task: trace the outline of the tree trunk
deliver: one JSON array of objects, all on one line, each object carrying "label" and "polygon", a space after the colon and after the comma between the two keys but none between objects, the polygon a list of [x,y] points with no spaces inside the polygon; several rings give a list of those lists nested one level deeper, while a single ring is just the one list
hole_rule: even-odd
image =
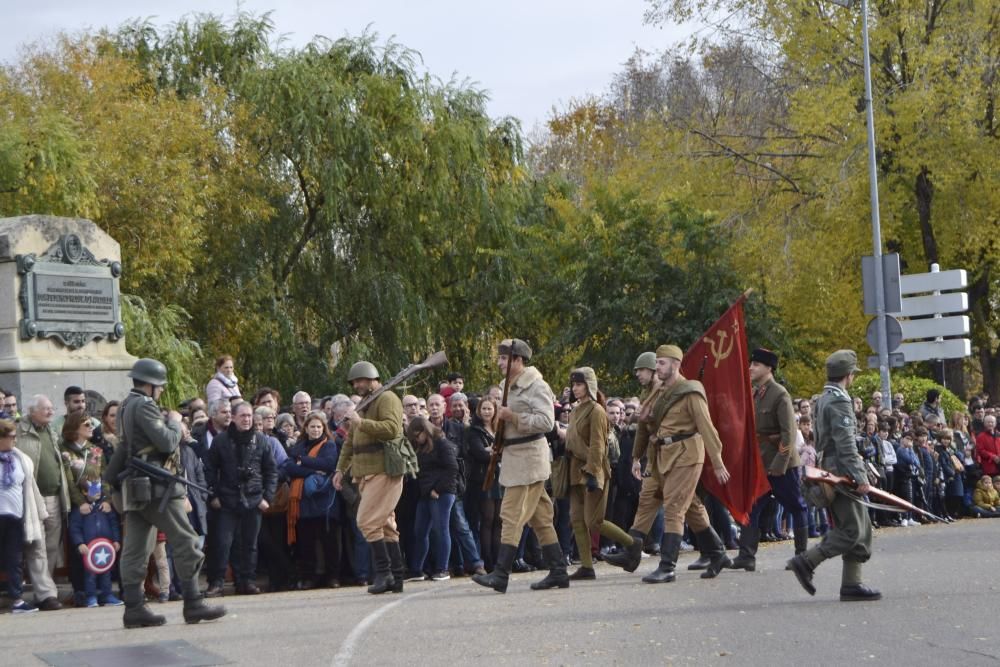
[{"label": "tree trunk", "polygon": [[933,183],[930,178],[930,173],[926,166],[922,166],[915,182],[916,205],[920,224],[924,253],[929,268],[930,264],[938,263],[938,251],[931,219],[931,210],[934,191]]}]

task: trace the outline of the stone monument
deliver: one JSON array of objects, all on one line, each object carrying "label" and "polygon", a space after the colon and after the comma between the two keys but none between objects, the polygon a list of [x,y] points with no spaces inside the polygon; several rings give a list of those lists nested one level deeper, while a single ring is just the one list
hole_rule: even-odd
[{"label": "stone monument", "polygon": [[123,399],[132,384],[126,374],[135,360],[126,350],[119,295],[119,281],[122,269],[119,244],[90,220],[40,215],[0,218],[0,386],[18,395],[21,407],[34,394],[46,394],[53,402],[57,415],[63,413],[63,390],[73,384],[88,390],[88,408],[96,417],[106,401]]}]

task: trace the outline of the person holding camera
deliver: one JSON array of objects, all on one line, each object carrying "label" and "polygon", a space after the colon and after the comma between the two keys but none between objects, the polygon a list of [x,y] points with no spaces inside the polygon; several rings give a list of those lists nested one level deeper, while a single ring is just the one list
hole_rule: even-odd
[{"label": "person holding camera", "polygon": [[[269,507],[277,488],[277,471],[270,444],[265,436],[254,428],[252,406],[246,402],[239,402],[233,408],[233,420],[227,430],[215,438],[205,460],[205,476],[210,492],[209,501],[212,508],[219,512],[215,527],[218,533],[209,556],[213,561],[210,571],[225,571],[225,560],[230,552],[235,534],[239,533],[238,563],[232,563],[236,575],[236,594],[259,594],[260,590],[255,583],[258,536],[261,524],[261,513]],[[213,596],[221,593],[223,581],[213,581],[206,595]]]}]

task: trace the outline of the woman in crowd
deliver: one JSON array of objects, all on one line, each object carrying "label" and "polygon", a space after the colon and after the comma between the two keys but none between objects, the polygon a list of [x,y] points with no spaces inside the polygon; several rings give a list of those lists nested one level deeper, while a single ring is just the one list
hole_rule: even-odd
[{"label": "woman in crowd", "polygon": [[961,517],[964,494],[963,476],[964,466],[959,459],[953,446],[952,429],[943,429],[937,433],[937,441],[934,445],[934,451],[937,456],[938,463],[943,483],[940,506],[943,511],[942,517],[947,520],[951,520]]},{"label": "woman in crowd", "polygon": [[222,355],[215,360],[216,373],[206,386],[206,400],[209,405],[214,401],[220,398],[238,398],[242,396],[234,370],[234,363],[231,355]]},{"label": "woman in crowd", "polygon": [[101,448],[104,456],[104,463],[107,464],[110,460],[118,443],[118,439],[116,430],[117,424],[117,415],[120,405],[118,401],[109,401],[102,410],[99,427],[94,431],[91,439]]},{"label": "woman in crowd", "polygon": [[298,438],[298,433],[294,416],[289,413],[281,413],[276,418],[273,434],[287,450],[295,443]]},{"label": "woman in crowd", "polygon": [[[320,586],[339,587],[341,547],[340,510],[331,478],[336,469],[339,458],[339,449],[328,428],[326,415],[320,411],[312,411],[305,417],[302,436],[291,448],[280,470],[291,481],[287,517],[288,544],[293,545],[299,574],[299,587],[305,589]],[[316,558],[316,544],[321,545],[324,557],[324,573],[320,574]]]},{"label": "woman in crowd", "polygon": [[573,371],[570,376],[572,393],[576,401],[576,406],[571,413],[566,439],[566,448],[569,459],[570,516],[581,564],[569,579],[596,579],[593,565],[590,533],[597,530],[603,536],[627,547],[632,545],[633,539],[619,527],[605,519],[611,473],[608,457],[608,436],[609,424],[605,408],[605,396],[598,390],[596,375],[591,367],[582,367]]},{"label": "woman in crowd", "polygon": [[499,514],[499,484],[494,483],[489,492],[482,491],[489,462],[493,449],[498,422],[497,413],[497,404],[488,397],[483,397],[477,403],[475,413],[466,436],[468,448],[469,471],[468,496],[478,495],[480,520],[479,533],[481,555],[487,570],[492,570],[499,544],[500,533]]},{"label": "woman in crowd", "polygon": [[455,501],[459,469],[455,446],[446,439],[443,432],[426,418],[414,416],[407,425],[406,434],[417,453],[419,468],[417,480],[419,490],[414,529],[414,542],[409,561],[410,572],[416,575],[423,572],[430,547],[431,536],[434,541],[434,560],[431,577],[436,582],[450,579],[448,563],[451,552],[450,521],[451,510]]},{"label": "woman in crowd", "polygon": [[[913,448],[912,433],[906,432],[900,438],[899,446],[896,450],[897,463],[894,469],[894,473],[896,487],[895,493],[908,502],[913,503],[915,495],[913,490],[919,487],[920,462]],[[918,524],[912,519],[912,512],[903,512],[900,526],[913,526]]]}]

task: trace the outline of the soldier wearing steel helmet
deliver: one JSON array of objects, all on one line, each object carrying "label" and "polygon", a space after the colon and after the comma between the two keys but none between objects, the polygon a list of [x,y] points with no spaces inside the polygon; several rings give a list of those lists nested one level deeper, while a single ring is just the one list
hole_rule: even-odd
[{"label": "soldier wearing steel helmet", "polygon": [[[391,391],[384,391],[360,414],[352,410],[344,419],[350,430],[342,449],[333,483],[337,490],[342,490],[343,476],[349,472],[358,488],[361,498],[357,513],[357,526],[370,546],[373,557],[375,574],[373,583],[368,588],[369,593],[401,592],[403,588],[404,567],[395,517],[395,509],[403,490],[403,475],[388,475],[385,466],[385,442],[403,437],[403,408],[399,397]],[[349,369],[348,380],[355,393],[364,398],[381,387],[378,370],[369,361],[359,361]]]},{"label": "soldier wearing steel helmet", "polygon": [[[856,353],[851,350],[838,350],[826,359],[827,384],[817,403],[814,424],[817,454],[820,467],[841,476],[850,477],[856,484],[856,492],[863,496],[870,489],[866,467],[855,443],[856,420],[851,397],[847,392],[858,370]],[[823,561],[838,556],[842,558],[840,601],[868,601],[881,599],[881,593],[863,584],[861,578],[862,564],[871,558],[872,527],[867,508],[846,495],[836,494],[829,507],[834,519],[833,526],[819,544],[788,561],[788,569],[793,571],[802,587],[812,596],[817,591],[812,581],[815,568]]]},{"label": "soldier wearing steel helmet", "polygon": [[[123,621],[127,629],[165,624],[165,618],[152,612],[145,604],[143,585],[157,530],[164,532],[173,550],[173,557],[181,582],[184,600],[183,615],[187,623],[218,619],[226,613],[224,608],[205,605],[199,584],[199,575],[205,556],[197,545],[198,538],[187,517],[186,503],[187,493],[183,485],[175,482],[162,482],[133,473],[122,486],[125,515],[125,531],[120,568],[125,606]],[[167,369],[155,359],[139,359],[128,374],[133,381],[133,388],[121,404],[118,419],[119,446],[105,473],[105,479],[113,485],[118,485],[120,475],[134,456],[177,475],[181,434],[181,415],[172,410],[165,420],[157,403],[167,381]],[[164,508],[160,510],[163,495],[169,496]]]}]

